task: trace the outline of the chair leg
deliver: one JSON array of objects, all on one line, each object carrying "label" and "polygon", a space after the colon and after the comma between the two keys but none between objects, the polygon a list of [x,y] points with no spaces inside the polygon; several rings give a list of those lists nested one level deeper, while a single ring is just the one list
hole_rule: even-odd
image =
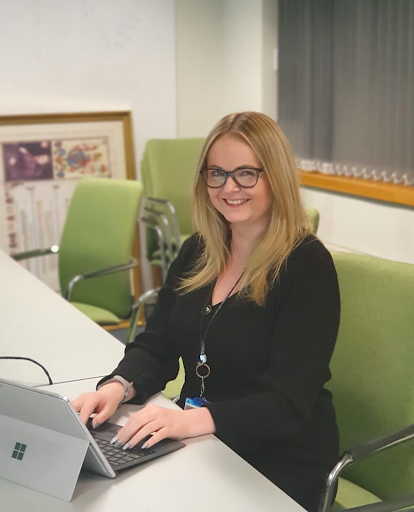
[{"label": "chair leg", "polygon": [[319,512],[326,512],[330,510],[333,503],[333,499],[335,490],[335,485],[338,479],[340,473],[345,467],[353,462],[353,459],[351,455],[347,453],[345,453],[341,460],[337,463],[333,470],[329,473],[326,479],[326,484],[325,489],[320,502],[319,508]]}]

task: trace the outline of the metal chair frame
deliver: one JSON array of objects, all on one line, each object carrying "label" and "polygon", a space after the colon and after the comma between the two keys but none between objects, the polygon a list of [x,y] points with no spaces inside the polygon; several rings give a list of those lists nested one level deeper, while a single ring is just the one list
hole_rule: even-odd
[{"label": "metal chair frame", "polygon": [[[157,235],[160,252],[163,281],[165,282],[169,266],[178,254],[181,246],[180,231],[175,208],[170,201],[156,198],[143,198],[142,213],[140,219],[148,228],[155,231]],[[160,289],[159,287],[146,291],[141,295],[133,306],[130,324],[127,334],[127,343],[131,343],[134,340],[137,322],[140,316],[142,308],[149,300],[157,295]]]},{"label": "metal chair frame", "polygon": [[[343,470],[348,466],[360,460],[362,460],[384,450],[400,444],[414,438],[414,423],[412,425],[385,436],[370,441],[364,444],[358,445],[351,448],[345,452],[342,458],[328,475],[326,480],[325,489],[320,501],[319,512],[327,512],[332,508],[335,486],[339,477]],[[349,509],[349,511],[368,512],[397,512],[404,509],[404,512],[414,511],[414,494],[404,497]],[[413,508],[406,509],[410,506]]]}]

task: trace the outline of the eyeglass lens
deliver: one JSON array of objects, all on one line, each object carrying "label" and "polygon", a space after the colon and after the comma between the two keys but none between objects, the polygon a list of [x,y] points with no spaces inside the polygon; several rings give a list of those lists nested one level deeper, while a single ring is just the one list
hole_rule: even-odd
[{"label": "eyeglass lens", "polygon": [[[254,169],[242,168],[236,170],[232,173],[237,184],[238,184],[242,187],[252,187],[256,185],[258,178],[258,170]],[[205,169],[204,174],[205,180],[208,186],[215,188],[223,186],[226,181],[226,177],[230,178],[230,174],[218,169]]]}]

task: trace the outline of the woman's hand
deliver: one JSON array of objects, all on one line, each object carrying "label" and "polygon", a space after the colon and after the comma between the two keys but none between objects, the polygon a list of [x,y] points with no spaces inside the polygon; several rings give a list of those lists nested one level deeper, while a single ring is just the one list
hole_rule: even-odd
[{"label": "woman's hand", "polygon": [[80,413],[80,417],[84,424],[87,422],[91,414],[96,413],[92,424],[94,429],[95,428],[104,423],[108,418],[114,414],[124,397],[124,388],[122,384],[118,382],[112,382],[103,386],[98,391],[81,394],[77,399],[75,399],[72,403],[76,411]]},{"label": "woman's hand", "polygon": [[117,447],[123,446],[124,449],[132,448],[144,438],[153,433],[152,437],[142,446],[145,448],[149,448],[163,439],[168,438],[180,438],[194,437],[215,432],[215,425],[212,416],[207,408],[202,408],[187,410],[172,410],[150,404],[141,410],[133,414],[111,442]]}]

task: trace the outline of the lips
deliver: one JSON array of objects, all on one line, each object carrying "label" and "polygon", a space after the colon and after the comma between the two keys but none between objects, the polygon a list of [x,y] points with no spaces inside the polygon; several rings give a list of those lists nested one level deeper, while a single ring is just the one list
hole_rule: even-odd
[{"label": "lips", "polygon": [[233,207],[240,206],[244,204],[250,200],[248,199],[236,199],[232,200],[228,199],[224,199],[224,202],[229,206]]}]

